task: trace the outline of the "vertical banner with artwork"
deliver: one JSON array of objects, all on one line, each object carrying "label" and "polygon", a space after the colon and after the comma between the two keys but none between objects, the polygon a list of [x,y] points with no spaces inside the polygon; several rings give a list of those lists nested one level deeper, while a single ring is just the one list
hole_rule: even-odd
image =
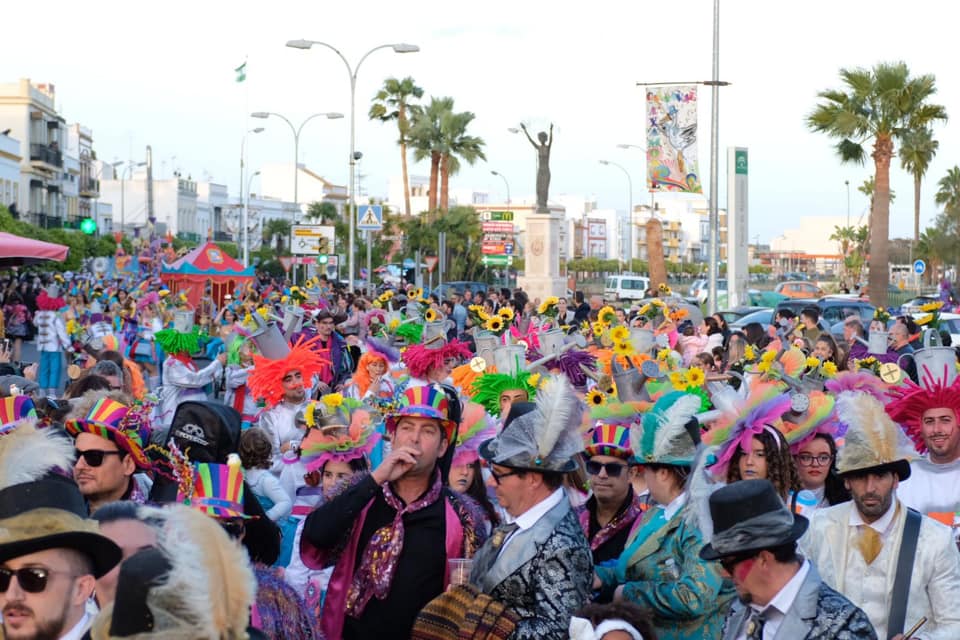
[{"label": "vertical banner with artwork", "polygon": [[646,95],[647,157],[647,180],[649,191],[666,191],[702,193],[697,158],[697,87],[693,85],[650,87]]}]

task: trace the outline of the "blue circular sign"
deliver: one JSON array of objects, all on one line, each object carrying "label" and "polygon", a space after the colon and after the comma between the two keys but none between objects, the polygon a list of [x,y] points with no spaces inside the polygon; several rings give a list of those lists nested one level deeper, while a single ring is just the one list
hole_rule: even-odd
[{"label": "blue circular sign", "polygon": [[918,275],[922,275],[925,271],[926,267],[925,261],[921,259],[914,260],[913,267],[914,273]]}]

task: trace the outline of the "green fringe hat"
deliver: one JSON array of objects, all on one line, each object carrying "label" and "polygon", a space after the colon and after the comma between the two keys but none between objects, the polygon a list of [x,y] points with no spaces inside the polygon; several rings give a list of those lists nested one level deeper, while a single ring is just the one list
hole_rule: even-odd
[{"label": "green fringe hat", "polygon": [[529,381],[530,373],[526,371],[521,371],[515,376],[497,373],[486,373],[478,377],[474,382],[471,389],[472,393],[471,398],[473,402],[483,405],[490,414],[496,417],[500,417],[500,396],[503,391],[517,389],[526,391],[531,402],[535,399],[536,389]]},{"label": "green fringe hat", "polygon": [[181,333],[173,329],[165,329],[155,333],[155,341],[159,344],[166,354],[171,354],[181,353],[192,354],[199,351],[199,335],[195,330],[189,333]]}]

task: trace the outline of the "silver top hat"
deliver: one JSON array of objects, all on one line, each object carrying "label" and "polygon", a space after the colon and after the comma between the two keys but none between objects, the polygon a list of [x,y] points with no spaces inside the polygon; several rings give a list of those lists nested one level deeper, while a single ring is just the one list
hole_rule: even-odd
[{"label": "silver top hat", "polygon": [[494,350],[494,362],[498,373],[511,376],[515,376],[525,369],[526,361],[524,347],[517,345],[510,345],[508,346],[501,346]]},{"label": "silver top hat", "polygon": [[446,345],[446,340],[448,325],[446,318],[443,314],[437,311],[437,320],[424,323],[422,335],[422,344],[429,349],[439,349]]},{"label": "silver top hat", "polygon": [[501,341],[499,337],[486,331],[479,331],[474,335],[474,339],[477,355],[489,363],[495,361],[494,353],[497,347],[501,345]]},{"label": "silver top hat", "polygon": [[51,298],[55,298],[59,297],[60,293],[60,288],[55,284],[51,284],[46,287],[47,296]]},{"label": "silver top hat", "polygon": [[284,314],[282,320],[282,330],[285,335],[289,335],[297,332],[301,330],[305,312],[302,307],[291,305],[284,306]]},{"label": "silver top hat", "polygon": [[173,328],[180,333],[189,333],[193,331],[194,325],[194,319],[195,313],[191,310],[179,310],[174,313]]},{"label": "silver top hat", "polygon": [[259,313],[253,313],[251,316],[259,327],[253,332],[250,337],[257,346],[260,353],[266,358],[273,360],[280,360],[286,358],[290,352],[289,344],[282,334],[276,324],[266,322]]},{"label": "silver top hat", "polygon": [[542,355],[559,355],[563,350],[566,333],[561,329],[553,329],[539,334],[540,351]]}]

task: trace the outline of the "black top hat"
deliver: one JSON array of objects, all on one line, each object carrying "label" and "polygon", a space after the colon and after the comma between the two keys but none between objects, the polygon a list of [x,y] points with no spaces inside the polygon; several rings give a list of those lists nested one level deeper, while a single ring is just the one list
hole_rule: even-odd
[{"label": "black top hat", "polygon": [[809,523],[805,517],[793,514],[781,499],[772,483],[765,479],[736,481],[719,489],[710,496],[709,505],[714,527],[714,535],[712,541],[704,546],[699,554],[702,559],[710,561],[724,557],[772,548],[798,540],[805,532]]},{"label": "black top hat", "polygon": [[116,598],[111,615],[110,635],[116,637],[126,637],[154,630],[155,621],[154,616],[147,602],[148,595],[153,587],[162,583],[173,567],[163,552],[153,547],[136,553],[121,564],[117,584]]}]

